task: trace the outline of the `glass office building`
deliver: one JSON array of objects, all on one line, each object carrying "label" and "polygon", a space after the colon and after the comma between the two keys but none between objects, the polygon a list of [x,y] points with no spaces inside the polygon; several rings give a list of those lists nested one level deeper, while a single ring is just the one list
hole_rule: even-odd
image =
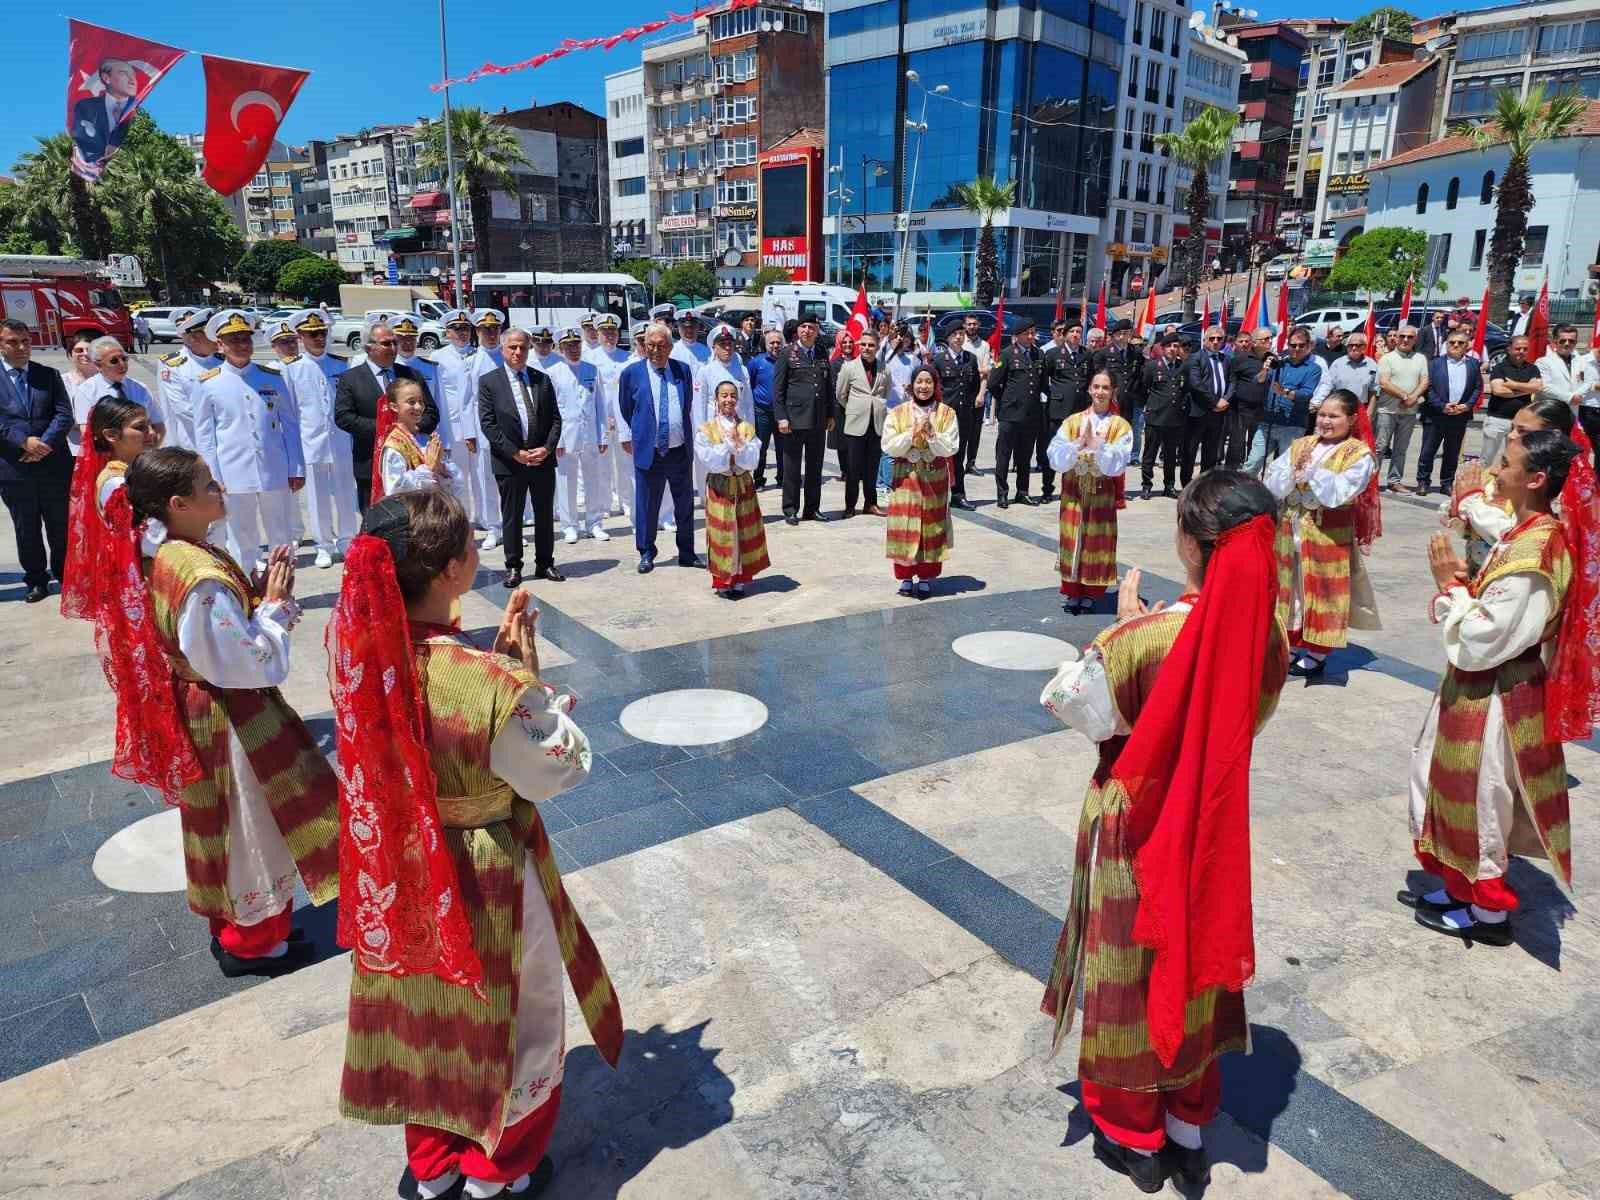
[{"label": "glass office building", "polygon": [[[898,214],[905,212],[914,267],[904,282],[912,292],[972,291],[979,222],[956,198],[956,188],[982,175],[1017,183],[1016,204],[996,221],[997,244],[1007,298],[1047,298],[1063,282],[1075,293],[1085,288],[1107,207],[1125,18],[1121,0],[827,0],[828,161],[849,195],[842,202],[837,189],[827,202],[830,276],[881,291],[893,289]],[[943,84],[949,91],[926,97],[926,135],[905,126],[923,116],[925,93]]]}]

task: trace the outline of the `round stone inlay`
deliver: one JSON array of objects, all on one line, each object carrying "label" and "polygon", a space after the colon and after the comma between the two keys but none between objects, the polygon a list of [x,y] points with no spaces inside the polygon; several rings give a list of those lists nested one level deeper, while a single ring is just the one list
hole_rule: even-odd
[{"label": "round stone inlay", "polygon": [[619,722],[624,731],[640,741],[672,746],[698,746],[728,741],[750,733],[762,727],[768,719],[767,707],[755,697],[735,691],[719,689],[680,689],[654,694],[632,702],[620,713]]},{"label": "round stone inlay", "polygon": [[1057,670],[1064,662],[1075,661],[1079,656],[1078,650],[1068,642],[1049,636],[1024,631],[996,630],[965,635],[952,642],[952,649],[958,656],[983,666],[1003,670],[1026,671]]},{"label": "round stone inlay", "polygon": [[187,885],[179,809],[172,807],[133,823],[110,837],[98,850],[93,862],[93,873],[108,887],[125,892],[151,893],[184,891]]}]

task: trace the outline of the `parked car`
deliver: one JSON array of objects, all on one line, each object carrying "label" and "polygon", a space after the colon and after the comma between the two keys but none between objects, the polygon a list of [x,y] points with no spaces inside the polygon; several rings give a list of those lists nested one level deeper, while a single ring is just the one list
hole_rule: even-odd
[{"label": "parked car", "polygon": [[[1485,354],[1488,362],[1493,366],[1503,356],[1510,339],[1509,332],[1492,321],[1487,323],[1485,330]],[[1410,311],[1408,322],[1419,329],[1430,321],[1434,311],[1441,311],[1449,314],[1457,311],[1454,305],[1420,305],[1414,304]],[[1376,309],[1375,326],[1380,333],[1391,332],[1399,323],[1399,307]],[[1469,308],[1470,315],[1476,320],[1477,311]]]},{"label": "parked car", "polygon": [[1295,324],[1305,326],[1309,329],[1314,341],[1325,337],[1329,326],[1339,325],[1347,334],[1354,329],[1363,327],[1366,317],[1366,309],[1350,307],[1318,308],[1302,313],[1293,320]]},{"label": "parked car", "polygon": [[[963,322],[969,316],[976,316],[979,324],[979,336],[986,339],[993,333],[996,317],[991,309],[967,309],[947,312],[937,317],[934,323],[935,340],[941,343],[947,338],[952,325]],[[1005,325],[1002,334],[1002,349],[1009,344],[1017,328],[1024,319],[1020,314],[1006,312]],[[1039,338],[1041,343],[1049,337],[1049,331],[1046,327]]]},{"label": "parked car", "polygon": [[1285,280],[1298,261],[1297,256],[1290,254],[1284,254],[1271,259],[1266,265],[1264,273],[1264,278],[1269,281],[1278,281]]},{"label": "parked car", "polygon": [[360,317],[345,318],[341,316],[334,321],[331,329],[329,341],[330,346],[343,345],[353,353],[360,353],[363,349],[367,318],[381,312],[392,319],[407,315],[419,320],[419,349],[431,352],[447,341],[442,323],[435,319],[419,317],[417,313],[406,313],[399,310],[372,310]]},{"label": "parked car", "polygon": [[172,318],[173,309],[169,307],[145,307],[136,314],[145,320],[149,328],[152,343],[173,343],[181,340]]}]

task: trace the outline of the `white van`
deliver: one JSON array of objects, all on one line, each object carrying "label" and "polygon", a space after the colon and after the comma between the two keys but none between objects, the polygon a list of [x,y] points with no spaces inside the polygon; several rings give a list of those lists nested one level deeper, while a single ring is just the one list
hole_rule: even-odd
[{"label": "white van", "polygon": [[762,293],[762,322],[782,328],[788,320],[810,316],[825,325],[842,327],[849,322],[858,292],[846,287],[814,283],[769,284]]}]

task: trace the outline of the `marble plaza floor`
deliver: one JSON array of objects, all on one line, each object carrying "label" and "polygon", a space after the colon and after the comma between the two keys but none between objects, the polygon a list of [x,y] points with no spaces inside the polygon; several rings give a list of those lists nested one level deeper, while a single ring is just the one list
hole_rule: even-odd
[{"label": "marble plaza floor", "polygon": [[[876,519],[783,526],[774,489],[762,494],[774,565],[737,604],[716,599],[704,574],[665,566],[641,578],[625,521],[609,521],[614,541],[556,548],[568,582],[536,585],[547,678],[573,690],[597,755],[591,780],[543,806],[557,856],[621,995],[629,1037],[620,1071],[601,1065],[571,1003],[556,1198],[1035,1198],[1136,1196],[1094,1161],[1074,1079],[1076,1042],[1046,1061],[1048,1022],[1036,1011],[1068,890],[1074,829],[1094,750],[1037,706],[1052,643],[1085,644],[1111,615],[1063,616],[1054,591],[1054,510],[996,507],[987,471],[969,486],[980,511],[958,515],[950,572],[927,602],[896,597]],[[1425,612],[1431,505],[1386,503],[1386,535],[1370,560],[1386,626],[1335,657],[1321,682],[1292,681],[1255,750],[1252,859],[1259,972],[1248,998],[1256,1053],[1226,1061],[1224,1115],[1206,1133],[1217,1167],[1209,1196],[1266,1200],[1571,1200],[1600,1198],[1600,942],[1595,749],[1571,749],[1577,908],[1539,864],[1518,863],[1513,877],[1526,899],[1513,948],[1468,947],[1422,931],[1392,897],[1409,875],[1404,772],[1442,657]],[[108,776],[112,712],[84,625],[61,620],[56,601],[24,606],[10,528],[0,525],[0,1197],[387,1198],[400,1171],[400,1131],[348,1124],[336,1113],[349,961],[333,944],[331,907],[297,915],[318,950],[315,963],[279,981],[222,980],[180,892],[120,890],[174,883],[156,801]],[[321,639],[340,574],[308,567],[298,583],[306,607],[286,693],[326,740],[329,704]],[[1150,598],[1173,596],[1172,502],[1152,500],[1123,513],[1121,559],[1145,567]],[[493,551],[464,614],[468,628],[491,628],[504,597]],[[739,694],[650,700],[684,688]],[[838,511],[841,485],[828,482],[823,510]]]}]

